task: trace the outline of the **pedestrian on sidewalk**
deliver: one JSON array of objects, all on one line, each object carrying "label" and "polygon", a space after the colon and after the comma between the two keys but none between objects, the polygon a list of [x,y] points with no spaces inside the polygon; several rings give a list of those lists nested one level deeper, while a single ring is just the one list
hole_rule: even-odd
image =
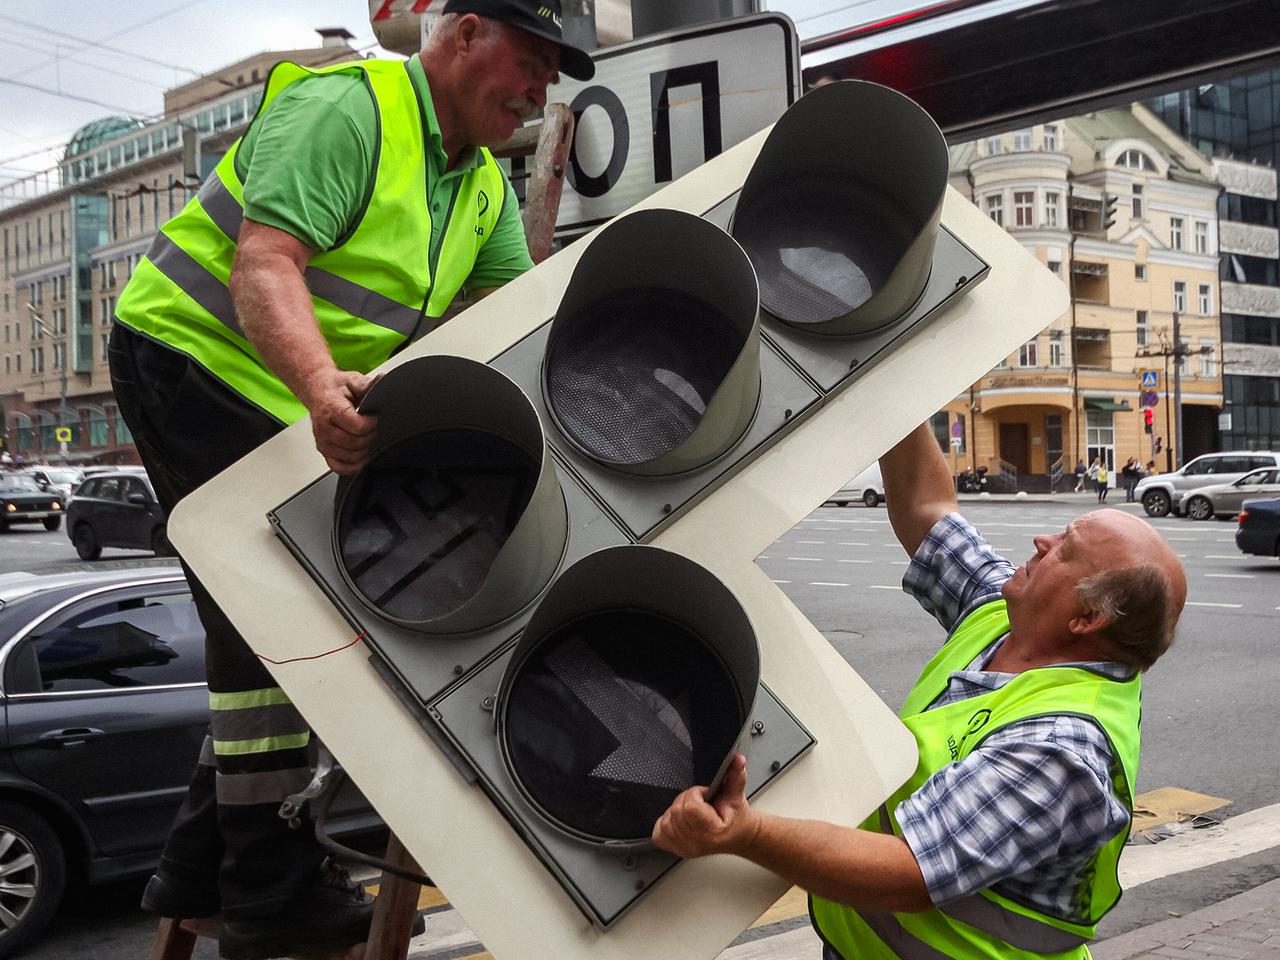
[{"label": "pedestrian on sidewalk", "polygon": [[746,759],[737,757],[716,797],[697,787],[683,792],[654,826],[654,843],[687,859],[721,852],[745,857],[811,892],[811,918],[824,944],[824,960],[1029,957],[1039,954],[1083,960],[1098,923],[1119,899],[1118,863],[1131,820],[1140,738],[1142,674],[1168,649],[1185,597],[1187,580],[1174,551],[1152,527],[1126,512],[1097,510],[1075,520],[1061,533],[1036,536],[1034,556],[1016,570],[958,512],[950,476],[930,427],[925,423],[880,460],[893,532],[913,557],[902,584],[945,630],[947,638],[908,694],[900,715],[920,748],[916,772],[860,828],[787,818],[758,811],[745,800]]},{"label": "pedestrian on sidewalk", "polygon": [[1078,493],[1083,491],[1087,469],[1083,459],[1078,458],[1074,473],[1076,481],[1074,491]]},{"label": "pedestrian on sidewalk", "polygon": [[1141,477],[1142,473],[1136,458],[1129,458],[1121,472],[1122,481],[1126,494],[1126,503],[1136,502],[1135,489]]},{"label": "pedestrian on sidewalk", "polygon": [[[357,410],[374,368],[437,324],[460,289],[476,300],[531,268],[516,199],[506,176],[489,151],[543,106],[560,71],[586,81],[595,71],[588,54],[562,42],[560,0],[448,0],[420,53],[404,61],[354,59],[318,69],[282,62],[269,73],[258,113],[241,138],[231,145],[193,201],[158,234],[119,299],[108,353],[115,396],[164,510],[294,421],[309,417],[317,448],[335,474],[354,475],[367,460],[377,421]],[[186,573],[204,626],[211,709],[210,733],[186,798],[143,899],[143,907],[168,918],[223,917],[220,955],[231,960],[338,951],[367,939],[373,909],[369,896],[325,860],[310,825],[292,829],[277,813],[282,800],[309,782],[309,726],[190,570]]]},{"label": "pedestrian on sidewalk", "polygon": [[1109,478],[1106,462],[1104,461],[1099,463],[1097,474],[1097,498],[1098,502],[1104,502],[1108,493]]}]

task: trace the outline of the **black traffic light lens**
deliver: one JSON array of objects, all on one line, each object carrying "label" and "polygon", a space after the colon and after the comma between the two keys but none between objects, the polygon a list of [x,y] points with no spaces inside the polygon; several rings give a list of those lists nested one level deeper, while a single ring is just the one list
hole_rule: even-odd
[{"label": "black traffic light lens", "polygon": [[711,783],[745,723],[744,710],[727,669],[711,648],[686,628],[666,618],[635,610],[613,610],[586,615],[552,631],[518,667],[505,700],[505,749],[515,777],[526,794],[549,819],[588,839],[639,841],[648,839],[655,822],[679,793],[693,785]]},{"label": "black traffic light lens", "polygon": [[337,531],[339,555],[352,586],[373,606],[395,620],[430,621],[453,612],[471,599],[483,584],[495,559],[528,505],[539,476],[539,462],[525,450],[503,437],[482,430],[442,428],[411,436],[382,451],[355,480],[341,503]]},{"label": "black traffic light lens", "polygon": [[808,171],[770,182],[737,210],[732,233],[747,252],[758,274],[762,307],[785,322],[796,325],[825,324],[862,306],[884,287],[902,255],[921,228],[918,220],[886,193],[852,180],[846,171]]},{"label": "black traffic light lens", "polygon": [[714,305],[684,292],[656,288],[618,290],[563,319],[548,352],[544,377],[548,403],[560,429],[589,455],[605,464],[632,465],[656,460],[686,440],[701,421],[709,403],[743,350],[749,334]]}]

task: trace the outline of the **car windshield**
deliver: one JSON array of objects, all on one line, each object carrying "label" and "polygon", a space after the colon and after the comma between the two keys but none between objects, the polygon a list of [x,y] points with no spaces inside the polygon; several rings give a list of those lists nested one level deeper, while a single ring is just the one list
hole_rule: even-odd
[{"label": "car windshield", "polygon": [[18,493],[41,492],[39,485],[32,479],[25,477],[15,477],[0,478],[0,493]]}]

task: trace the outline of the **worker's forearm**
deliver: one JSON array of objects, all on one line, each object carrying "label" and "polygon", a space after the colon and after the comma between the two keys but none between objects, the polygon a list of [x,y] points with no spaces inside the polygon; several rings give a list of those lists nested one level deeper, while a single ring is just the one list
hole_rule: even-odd
[{"label": "worker's forearm", "polygon": [[284,254],[265,254],[238,260],[232,275],[230,289],[243,332],[268,366],[305,405],[311,407],[309,393],[312,386],[326,380],[322,375],[337,368],[318,326],[308,289],[294,261]]},{"label": "worker's forearm", "polygon": [[916,429],[879,459],[889,518],[895,534],[909,554],[913,554],[938,519],[957,509],[953,480],[930,425],[926,423]]},{"label": "worker's forearm", "polygon": [[858,908],[912,912],[928,909],[932,904],[915,857],[904,839],[817,821],[794,819],[757,812],[759,828],[744,849],[735,852],[821,898]]}]

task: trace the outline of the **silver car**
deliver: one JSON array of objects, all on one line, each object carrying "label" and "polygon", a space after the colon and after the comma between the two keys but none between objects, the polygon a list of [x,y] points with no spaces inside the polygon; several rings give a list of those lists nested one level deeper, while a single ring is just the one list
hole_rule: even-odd
[{"label": "silver car", "polygon": [[1232,482],[1215,484],[1194,489],[1183,494],[1180,499],[1178,511],[1198,521],[1216,517],[1223,520],[1234,518],[1240,511],[1245,499],[1258,499],[1280,495],[1280,468],[1265,468],[1255,470]]}]

